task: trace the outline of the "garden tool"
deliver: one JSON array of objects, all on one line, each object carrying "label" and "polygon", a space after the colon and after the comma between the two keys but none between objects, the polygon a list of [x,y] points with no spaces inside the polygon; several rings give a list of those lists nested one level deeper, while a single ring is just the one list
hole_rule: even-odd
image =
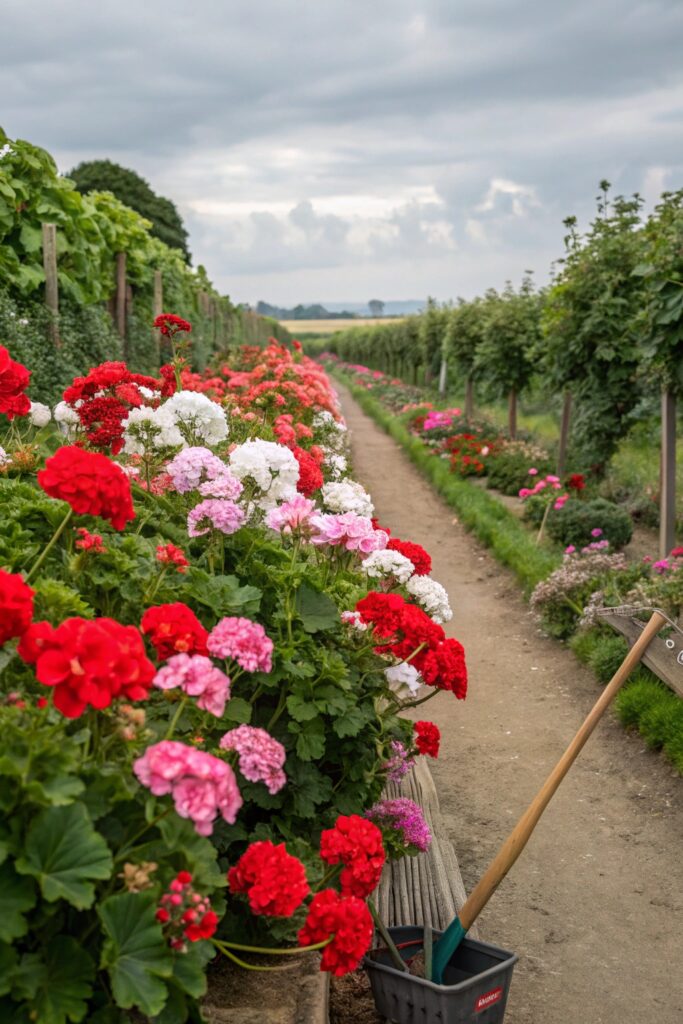
[{"label": "garden tool", "polygon": [[621,687],[640,660],[651,641],[665,624],[679,629],[660,609],[637,609],[652,612],[648,622],[590,712],[550,775],[501,847],[493,861],[459,912],[433,947],[432,981],[443,985],[443,973],[452,956],[469,929],[520,855],[546,807],[604,713]]}]

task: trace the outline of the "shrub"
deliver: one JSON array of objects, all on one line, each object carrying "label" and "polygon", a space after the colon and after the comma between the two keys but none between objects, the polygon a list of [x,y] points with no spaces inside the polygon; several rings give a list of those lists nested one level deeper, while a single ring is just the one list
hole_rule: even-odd
[{"label": "shrub", "polygon": [[488,485],[507,495],[517,496],[521,488],[531,486],[529,472],[530,467],[538,469],[539,475],[544,475],[552,470],[549,456],[545,449],[526,441],[511,441],[507,440],[491,457],[488,463]]},{"label": "shrub", "polygon": [[649,745],[655,749],[663,748],[672,762],[678,767],[679,771],[683,771],[683,703],[679,697],[668,689],[647,670],[640,669],[636,678],[617,695],[616,708],[619,717],[625,726],[639,728]]},{"label": "shrub", "polygon": [[[549,517],[548,532],[551,538],[565,546],[585,547],[599,536],[601,540],[607,540],[615,548],[621,548],[628,544],[632,535],[632,522],[627,512],[602,497],[586,502],[571,497],[562,508]],[[598,529],[602,534],[595,534]]]},{"label": "shrub", "polygon": [[[630,567],[622,554],[610,554],[601,551],[567,555],[557,569],[535,587],[530,600],[532,608],[539,614],[544,628],[550,635],[563,639],[568,638],[573,633],[592,599],[600,604],[621,603],[619,588],[626,589],[633,584],[634,573],[640,573],[640,569]],[[610,597],[616,595],[618,600],[610,602]]]}]

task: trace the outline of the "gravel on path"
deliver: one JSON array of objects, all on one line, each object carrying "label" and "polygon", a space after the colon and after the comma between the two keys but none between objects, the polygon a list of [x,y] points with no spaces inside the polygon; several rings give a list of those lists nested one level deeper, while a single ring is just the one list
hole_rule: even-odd
[{"label": "gravel on path", "polygon": [[[505,1024],[679,1024],[683,1017],[683,843],[683,785],[674,770],[609,715],[600,724],[548,808],[528,846],[479,919],[481,937],[519,954]],[[371,492],[379,521],[399,537],[421,543],[433,557],[433,576],[447,588],[455,615],[446,630],[465,644],[470,675],[470,694],[464,703],[442,695],[419,709],[415,717],[434,719],[442,731],[442,754],[432,767],[446,823],[461,864],[466,890],[473,887],[575,733],[600,692],[595,679],[565,647],[541,635],[511,575],[470,536],[396,444],[357,405],[346,390],[338,388],[351,435],[354,475]]]}]

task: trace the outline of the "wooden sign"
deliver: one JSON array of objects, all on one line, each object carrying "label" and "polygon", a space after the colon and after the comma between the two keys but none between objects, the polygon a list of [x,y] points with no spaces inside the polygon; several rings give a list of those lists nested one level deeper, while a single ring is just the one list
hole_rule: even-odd
[{"label": "wooden sign", "polygon": [[[671,689],[683,699],[683,632],[673,625],[667,637],[656,636],[650,643],[642,659],[642,663],[654,673]],[[620,613],[615,609],[608,609],[599,612],[600,618],[611,626],[624,637],[631,647],[647,624],[628,612]]]}]

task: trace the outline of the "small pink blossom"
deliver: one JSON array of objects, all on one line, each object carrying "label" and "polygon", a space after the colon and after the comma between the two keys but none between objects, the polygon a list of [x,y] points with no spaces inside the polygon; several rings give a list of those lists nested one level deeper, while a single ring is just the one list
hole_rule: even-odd
[{"label": "small pink blossom", "polygon": [[290,500],[282,503],[269,511],[266,515],[265,520],[266,524],[270,529],[289,534],[297,530],[301,531],[309,525],[311,516],[316,508],[316,503],[300,494]]},{"label": "small pink blossom", "polygon": [[576,548],[574,545],[570,545],[565,548],[564,553],[566,555],[574,554],[576,552]]},{"label": "small pink blossom", "polygon": [[230,696],[230,679],[205,656],[181,653],[171,657],[157,673],[152,685],[165,690],[180,688],[188,695],[198,697],[197,706],[209,712],[217,717],[221,717],[225,709],[225,705]]},{"label": "small pink blossom", "polygon": [[521,488],[518,493],[519,496],[522,500],[529,496],[533,493],[529,488]]},{"label": "small pink blossom", "polygon": [[166,470],[172,479],[176,490],[182,494],[197,489],[203,477],[213,478],[226,470],[225,464],[212,452],[208,449],[200,446],[184,448],[168,463]]},{"label": "small pink blossom", "polygon": [[596,528],[592,530],[591,531],[591,536],[595,538],[601,537],[604,531],[600,528]]},{"label": "small pink blossom", "polygon": [[538,474],[538,469],[533,467],[528,470],[528,475],[534,476]]},{"label": "small pink blossom", "polygon": [[230,824],[234,824],[239,810],[243,803],[232,768],[219,758],[176,741],[164,740],[147,748],[144,754],[133,763],[133,770],[140,783],[148,788],[155,796],[172,795],[176,811],[182,817],[193,821],[199,835],[208,836],[212,834],[215,819],[219,815]]},{"label": "small pink blossom", "polygon": [[223,469],[214,476],[199,485],[199,492],[202,496],[226,499],[235,500],[240,496],[243,490],[243,483],[224,466]]},{"label": "small pink blossom", "polygon": [[275,795],[287,782],[283,767],[286,757],[285,748],[263,729],[243,724],[225,734],[221,739],[219,745],[224,750],[236,750],[239,756],[239,769],[246,779],[252,782],[264,782],[269,792]]},{"label": "small pink blossom", "polygon": [[[190,537],[197,537],[207,534],[213,528],[228,536],[240,529],[246,518],[244,510],[232,501],[218,498],[209,498],[201,502],[190,511],[187,521],[188,533]],[[201,523],[209,524],[200,528]]]},{"label": "small pink blossom", "polygon": [[549,474],[546,477],[547,482],[553,484],[559,484],[560,482],[559,477]]},{"label": "small pink blossom", "polygon": [[252,672],[259,671],[269,673],[272,669],[273,642],[267,635],[261,625],[248,619],[240,617],[225,617],[218,622],[209,635],[207,645],[210,652],[219,657],[236,661],[245,671]]},{"label": "small pink blossom", "polygon": [[316,532],[311,539],[313,543],[319,545],[343,546],[347,551],[359,551],[366,554],[386,548],[388,537],[385,531],[375,530],[370,519],[352,512],[339,514],[322,514],[311,517],[310,524]]},{"label": "small pink blossom", "polygon": [[667,559],[663,559],[653,562],[652,568],[659,574],[662,575],[670,571],[672,567]]}]

